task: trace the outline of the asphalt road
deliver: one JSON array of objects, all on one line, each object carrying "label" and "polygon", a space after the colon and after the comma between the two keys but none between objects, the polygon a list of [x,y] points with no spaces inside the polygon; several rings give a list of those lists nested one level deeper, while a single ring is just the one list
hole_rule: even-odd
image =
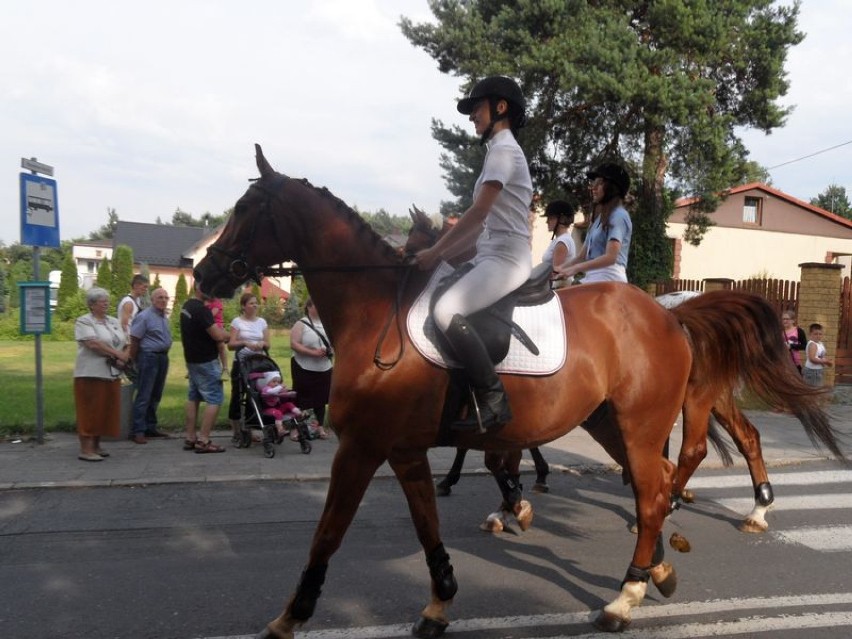
[{"label": "asphalt road", "polygon": [[[323,504],[326,482],[257,481],[249,482],[6,491],[0,494],[0,637],[16,639],[195,639],[251,637],[280,612],[304,565],[311,536]],[[833,462],[823,461],[772,470],[778,507],[769,515],[770,531],[762,536],[737,532],[738,513],[750,510],[751,486],[745,469],[701,471],[692,483],[700,501],[673,514],[663,534],[682,533],[693,545],[690,554],[666,551],[681,580],[675,597],[665,601],[652,587],[624,637],[667,639],[702,637],[832,638],[852,636],[852,505],[847,487],[852,471]],[[494,536],[480,531],[477,526],[499,501],[493,481],[485,475],[465,476],[451,497],[439,499],[444,542],[451,555],[460,587],[447,636],[468,639],[520,639],[599,636],[588,622],[589,613],[613,599],[632,553],[632,499],[616,473],[552,474],[550,495],[528,495],[537,512],[533,528],[525,533]],[[429,597],[428,573],[400,491],[393,479],[381,478],[373,482],[332,566],[315,616],[297,637],[307,639],[405,638]]]}]

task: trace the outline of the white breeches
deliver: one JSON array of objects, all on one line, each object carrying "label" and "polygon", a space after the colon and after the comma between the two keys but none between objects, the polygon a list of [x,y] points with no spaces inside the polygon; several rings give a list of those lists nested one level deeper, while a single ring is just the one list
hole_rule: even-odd
[{"label": "white breeches", "polygon": [[614,264],[609,266],[592,270],[586,273],[581,282],[583,284],[597,282],[613,281],[620,282],[627,282],[626,271],[625,266]]},{"label": "white breeches", "polygon": [[445,332],[455,314],[467,316],[487,307],[522,285],[528,278],[532,269],[530,247],[527,238],[510,234],[496,233],[489,236],[484,230],[477,242],[477,254],[471,261],[473,268],[443,294],[435,305],[433,317],[441,332]]}]

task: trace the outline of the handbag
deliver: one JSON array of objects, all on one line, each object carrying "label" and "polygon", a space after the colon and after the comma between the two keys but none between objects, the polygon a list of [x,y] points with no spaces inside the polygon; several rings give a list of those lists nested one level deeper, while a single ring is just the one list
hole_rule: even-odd
[{"label": "handbag", "polygon": [[309,317],[298,320],[308,326],[315,332],[325,346],[327,351],[326,355],[330,361],[333,361],[333,350],[330,344],[324,335],[315,326]]}]

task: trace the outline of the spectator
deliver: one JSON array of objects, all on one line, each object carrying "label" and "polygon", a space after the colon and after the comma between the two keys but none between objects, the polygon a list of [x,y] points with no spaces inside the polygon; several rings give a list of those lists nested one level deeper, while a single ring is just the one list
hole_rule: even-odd
[{"label": "spectator", "polygon": [[75,321],[75,337],[78,347],[74,370],[74,393],[77,428],[80,445],[79,460],[97,463],[110,455],[100,447],[101,436],[117,437],[119,432],[121,397],[121,386],[120,375],[129,358],[126,348],[126,336],[117,318],[107,315],[109,296],[104,289],[95,287],[86,292],[86,303],[90,311]]},{"label": "spectator", "polygon": [[[187,401],[185,408],[186,424],[186,432],[184,450],[193,450],[197,453],[222,453],[225,449],[212,443],[210,437],[221,406],[224,400],[221,364],[219,360],[218,343],[223,342],[227,343],[229,338],[222,328],[217,326],[211,312],[204,304],[206,298],[196,282],[194,286],[194,295],[183,304],[180,317],[180,329],[189,381]],[[206,405],[200,419],[200,433],[197,432],[198,414],[202,400]]]},{"label": "spectator", "polygon": [[149,279],[140,273],[133,276],[131,283],[131,292],[120,300],[117,307],[117,317],[129,341],[130,329],[133,319],[138,312],[142,310],[142,300],[147,292],[149,287]]},{"label": "spectator", "polygon": [[258,316],[259,303],[256,296],[249,291],[240,296],[240,315],[231,322],[228,349],[235,351],[235,355],[230,374],[231,382],[231,394],[228,415],[232,430],[232,439],[236,444],[239,440],[241,412],[240,401],[243,392],[240,363],[245,356],[252,353],[262,353],[270,348],[269,330],[266,320]]},{"label": "spectator", "polygon": [[263,405],[262,414],[273,417],[278,437],[282,438],[289,432],[284,425],[284,420],[289,418],[296,419],[302,417],[302,412],[292,401],[295,396],[295,392],[289,390],[283,384],[280,371],[269,371],[256,381],[257,388],[260,393]]},{"label": "spectator", "polygon": [[[291,328],[290,343],[293,354],[291,361],[291,374],[293,382],[293,388],[296,392],[296,405],[303,410],[312,410],[320,427],[324,424],[326,407],[329,398],[333,361],[333,351],[315,306],[309,297],[305,304],[305,315]],[[320,436],[326,433],[320,430]]]},{"label": "spectator", "polygon": [[814,323],[809,326],[809,340],[806,346],[806,359],[803,368],[803,380],[811,386],[820,387],[824,386],[824,368],[833,366],[833,361],[826,357],[826,349],[822,341],[823,337],[823,326],[818,323]]},{"label": "spectator", "polygon": [[782,313],[782,322],[784,338],[790,351],[792,360],[799,372],[802,373],[802,353],[805,349],[807,344],[807,337],[803,329],[796,324],[796,314],[789,310]]},{"label": "spectator", "polygon": [[133,405],[132,427],[129,439],[137,444],[147,444],[147,437],[169,437],[158,429],[157,410],[162,397],[169,368],[168,352],[172,344],[170,324],[166,314],[169,298],[168,292],[161,288],[156,288],[152,294],[152,305],[137,314],[134,318],[130,332],[130,355],[136,364],[136,394]]},{"label": "spectator", "polygon": [[[205,306],[210,310],[215,322],[219,328],[224,329],[224,308],[221,299],[217,298],[211,298],[205,302]],[[223,371],[227,371],[227,349],[225,343],[221,342],[218,345],[220,363]]]}]

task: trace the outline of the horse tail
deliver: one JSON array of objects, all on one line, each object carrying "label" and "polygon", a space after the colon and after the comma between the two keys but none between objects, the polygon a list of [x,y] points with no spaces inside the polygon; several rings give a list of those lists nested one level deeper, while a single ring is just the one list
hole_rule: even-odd
[{"label": "horse tail", "polygon": [[717,453],[724,467],[729,467],[733,465],[732,449],[730,443],[722,436],[717,421],[711,417],[709,420],[709,424],[707,436]]},{"label": "horse tail", "polygon": [[734,392],[741,383],[770,406],[788,409],[801,422],[811,442],[817,447],[821,444],[838,459],[846,459],[840,447],[841,435],[833,428],[824,407],[827,389],[811,387],[804,382],[795,367],[787,347],[781,338],[782,328],[774,308],[762,297],[739,291],[715,291],[689,299],[671,310],[688,333],[693,355],[692,377],[701,383],[710,385],[720,392]]}]

